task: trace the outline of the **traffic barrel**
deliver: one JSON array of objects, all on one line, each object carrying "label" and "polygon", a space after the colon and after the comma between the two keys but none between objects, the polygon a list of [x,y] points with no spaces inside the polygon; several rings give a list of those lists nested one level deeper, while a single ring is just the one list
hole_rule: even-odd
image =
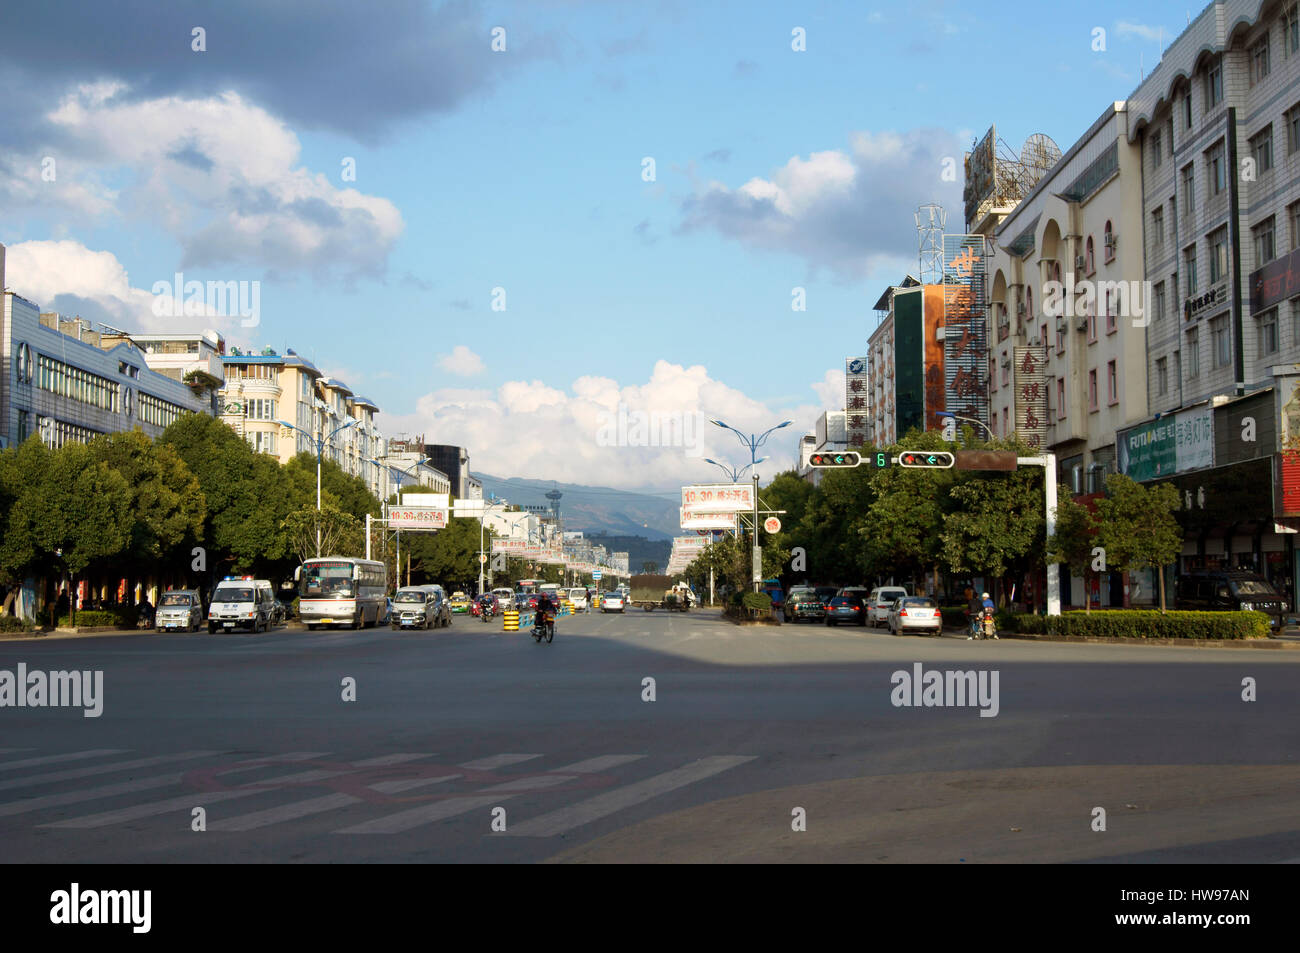
[{"label": "traffic barrel", "polygon": [[519,628],[519,612],[516,610],[506,610],[503,616],[503,631],[517,631]]}]

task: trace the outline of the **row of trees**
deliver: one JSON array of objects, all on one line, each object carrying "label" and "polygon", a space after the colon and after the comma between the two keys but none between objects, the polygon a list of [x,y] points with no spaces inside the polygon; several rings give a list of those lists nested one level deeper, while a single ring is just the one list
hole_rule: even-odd
[{"label": "row of trees", "polygon": [[[854,469],[825,470],[817,487],[790,471],[779,475],[760,491],[767,509],[784,510],[781,533],[762,535],[764,578],[781,577],[786,583],[869,584],[910,581],[922,592],[927,575],[940,591],[942,573],[961,578],[977,575],[999,580],[1034,572],[1050,560],[1066,563],[1077,574],[1098,571],[1094,547],[1103,546],[1105,571],[1130,571],[1165,565],[1176,560],[1182,537],[1173,514],[1179,503],[1172,487],[1145,487],[1117,474],[1107,479],[1109,499],[1099,501],[1100,517],[1072,500],[1068,488],[1059,487],[1057,534],[1050,543],[1045,537],[1043,469],[1025,466],[1009,473],[892,467],[879,471],[864,465]],[[686,571],[693,584],[707,586],[712,568],[715,582],[737,589],[749,588],[752,570],[751,542],[746,538],[727,538],[706,548]],[[901,450],[953,450],[939,432],[912,433],[891,447],[863,448],[864,460],[878,449],[895,455]],[[1010,450],[1027,457],[1037,452],[1017,440],[1002,439],[976,444],[966,430],[964,446],[987,450]]]}]

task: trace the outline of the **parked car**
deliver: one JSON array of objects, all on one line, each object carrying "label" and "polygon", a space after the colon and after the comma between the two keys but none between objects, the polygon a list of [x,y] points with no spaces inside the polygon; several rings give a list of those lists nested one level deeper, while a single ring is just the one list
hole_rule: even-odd
[{"label": "parked car", "polygon": [[892,634],[899,635],[909,632],[922,632],[938,636],[942,634],[942,618],[937,601],[932,598],[923,596],[909,596],[899,598],[890,606],[887,618],[887,625]]},{"label": "parked car", "polygon": [[601,599],[600,609],[603,613],[615,611],[621,613],[625,613],[626,601],[622,593],[616,592],[609,592],[604,594]]},{"label": "parked car", "polygon": [[900,586],[886,586],[873,589],[867,597],[868,620],[873,627],[880,627],[888,624],[888,612],[896,600],[910,596],[907,590]]},{"label": "parked car", "polygon": [[278,596],[276,600],[280,607],[281,611],[281,622],[290,620],[294,618],[294,613],[293,604],[294,596],[291,594]]},{"label": "parked car", "polygon": [[200,596],[198,590],[170,590],[161,595],[154,617],[154,627],[158,632],[176,630],[188,632],[197,631],[202,626],[204,617]]},{"label": "parked car", "polygon": [[827,607],[825,613],[825,623],[829,626],[833,626],[842,622],[866,626],[866,607],[861,599],[856,596],[835,596]]},{"label": "parked car", "polygon": [[784,605],[784,621],[797,623],[802,620],[820,621],[824,619],[826,614],[825,604],[817,594],[816,590],[810,587],[794,587],[790,591]]},{"label": "parked car", "polygon": [[1179,609],[1210,611],[1259,611],[1268,614],[1272,628],[1279,628],[1291,607],[1277,590],[1260,575],[1246,570],[1221,570],[1185,574],[1178,577],[1175,601],[1175,607]]},{"label": "parked car", "polygon": [[208,628],[210,634],[215,634],[219,629],[228,630],[247,628],[254,632],[268,630],[273,623],[275,597],[269,581],[246,576],[226,576],[215,588],[208,614]]},{"label": "parked car", "polygon": [[831,586],[817,586],[814,590],[819,600],[825,605],[839,593],[839,587]]}]

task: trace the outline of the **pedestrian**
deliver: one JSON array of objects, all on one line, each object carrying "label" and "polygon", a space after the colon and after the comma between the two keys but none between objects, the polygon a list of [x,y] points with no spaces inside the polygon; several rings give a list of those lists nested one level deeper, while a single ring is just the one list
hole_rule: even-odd
[{"label": "pedestrian", "polygon": [[968,617],[969,625],[967,640],[971,640],[979,636],[980,619],[983,609],[983,600],[975,596],[974,590],[968,587],[966,591],[969,595],[967,600],[966,613]]}]

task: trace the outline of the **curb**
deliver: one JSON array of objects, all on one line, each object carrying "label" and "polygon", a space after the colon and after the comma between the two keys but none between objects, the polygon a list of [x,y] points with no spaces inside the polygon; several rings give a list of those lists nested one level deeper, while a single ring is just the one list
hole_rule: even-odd
[{"label": "curb", "polygon": [[1151,645],[1216,648],[1265,649],[1300,649],[1300,641],[1290,641],[1271,638],[1244,640],[1209,640],[1154,638],[1150,639],[1115,637],[1033,635],[1013,633],[1000,633],[1002,640],[1015,640],[1037,642],[1095,643],[1102,644],[1137,645]]}]

